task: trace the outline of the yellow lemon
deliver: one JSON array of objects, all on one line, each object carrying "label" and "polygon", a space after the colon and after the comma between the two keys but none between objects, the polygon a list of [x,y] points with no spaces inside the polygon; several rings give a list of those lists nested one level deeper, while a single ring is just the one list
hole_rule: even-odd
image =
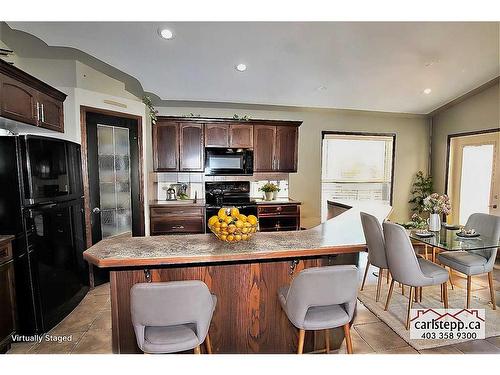
[{"label": "yellow lemon", "polygon": [[242,240],[247,240],[248,239],[248,235],[246,234],[242,234],[241,236]]},{"label": "yellow lemon", "polygon": [[230,233],[234,233],[236,229],[236,226],[232,224],[231,223],[228,227],[228,232]]},{"label": "yellow lemon", "polygon": [[227,236],[225,235],[221,235],[220,238],[221,240],[225,241],[227,238]]},{"label": "yellow lemon", "polygon": [[242,238],[242,236],[238,234],[237,233],[234,237],[236,241],[240,241]]},{"label": "yellow lemon", "polygon": [[247,220],[247,216],[243,214],[240,214],[238,217],[238,219],[242,221],[242,222],[246,222]]},{"label": "yellow lemon", "polygon": [[234,240],[234,236],[232,235],[228,235],[227,238],[227,240],[231,242],[232,241]]},{"label": "yellow lemon", "polygon": [[237,220],[235,224],[237,228],[242,228],[244,226],[244,222],[240,220]]},{"label": "yellow lemon", "polygon": [[208,222],[208,225],[213,226],[217,221],[218,223],[218,216],[214,216],[210,217],[210,218]]},{"label": "yellow lemon", "polygon": [[219,225],[223,228],[227,228],[228,224],[225,222],[223,222]]},{"label": "yellow lemon", "polygon": [[236,218],[237,217],[239,216],[239,212],[238,208],[234,207],[233,206],[230,210],[230,215]]},{"label": "yellow lemon", "polygon": [[244,223],[245,227],[249,228],[253,225],[247,221],[247,222]]},{"label": "yellow lemon", "polygon": [[245,227],[241,229],[241,232],[244,234],[248,232],[249,230],[249,228]]},{"label": "yellow lemon", "polygon": [[215,227],[214,230],[217,234],[218,233],[221,231],[221,228],[219,227]]},{"label": "yellow lemon", "polygon": [[248,215],[247,220],[250,224],[255,225],[257,222],[257,217],[253,215]]},{"label": "yellow lemon", "polygon": [[212,225],[216,228],[220,228],[221,226],[221,224],[217,216],[217,221]]},{"label": "yellow lemon", "polygon": [[222,219],[225,219],[227,216],[226,209],[224,208],[220,208],[222,209],[219,209],[218,213],[218,217]]},{"label": "yellow lemon", "polygon": [[230,224],[233,220],[234,219],[230,216],[228,216],[224,219],[225,223]]}]

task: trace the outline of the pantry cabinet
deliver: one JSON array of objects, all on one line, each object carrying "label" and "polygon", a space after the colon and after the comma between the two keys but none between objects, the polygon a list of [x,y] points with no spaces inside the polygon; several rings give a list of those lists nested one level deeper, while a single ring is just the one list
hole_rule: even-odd
[{"label": "pantry cabinet", "polygon": [[297,171],[298,147],[298,127],[294,126],[280,125],[281,126],[257,125],[254,128],[254,172],[284,172],[288,173]]}]

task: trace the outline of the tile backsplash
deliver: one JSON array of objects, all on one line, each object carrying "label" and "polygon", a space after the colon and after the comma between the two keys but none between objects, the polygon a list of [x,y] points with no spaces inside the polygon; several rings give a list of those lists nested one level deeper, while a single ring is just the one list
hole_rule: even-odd
[{"label": "tile backsplash", "polygon": [[278,185],[280,189],[277,197],[284,198],[288,198],[288,174],[284,173],[256,173],[252,176],[206,176],[202,173],[193,173],[175,172],[171,173],[152,173],[151,180],[156,185],[156,197],[150,197],[151,200],[166,200],[166,191],[172,184],[181,183],[186,183],[188,186],[187,193],[192,200],[196,191],[198,199],[204,199],[204,181],[250,181],[250,193],[252,198],[261,198],[265,195],[258,189],[268,182],[272,182]]}]

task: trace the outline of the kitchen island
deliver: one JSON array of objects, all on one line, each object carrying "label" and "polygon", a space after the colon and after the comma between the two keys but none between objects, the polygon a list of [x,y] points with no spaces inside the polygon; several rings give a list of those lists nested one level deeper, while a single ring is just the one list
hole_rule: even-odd
[{"label": "kitchen island", "polygon": [[[110,269],[112,317],[113,353],[139,353],[130,317],[130,289],[135,283],[197,279],[205,282],[218,299],[210,330],[210,334],[214,353],[296,353],[298,331],[289,321],[281,309],[277,296],[277,288],[290,283],[296,273],[305,268],[335,264],[357,264],[359,251],[366,251],[365,242],[358,209],[352,208],[344,213],[312,229],[293,232],[258,233],[248,241],[233,243],[221,242],[211,234],[116,238],[105,239],[84,252],[84,258],[94,266]],[[306,335],[305,351],[312,351],[324,348],[323,332]],[[391,207],[381,206],[369,212],[382,221],[389,215]],[[331,348],[338,348],[344,336],[337,330],[331,330]]]}]

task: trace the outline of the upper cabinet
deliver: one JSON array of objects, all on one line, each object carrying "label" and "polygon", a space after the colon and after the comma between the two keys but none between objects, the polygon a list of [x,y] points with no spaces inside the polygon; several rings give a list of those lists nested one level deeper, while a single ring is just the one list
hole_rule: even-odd
[{"label": "upper cabinet", "polygon": [[254,172],[281,172],[288,173],[297,171],[298,128],[301,122],[291,121],[253,120],[239,122],[231,119],[164,117],[160,116],[157,122],[153,127],[153,149],[154,171],[159,172],[204,172],[204,165],[205,147],[236,148],[252,148],[254,153]]},{"label": "upper cabinet", "polygon": [[161,172],[179,171],[192,172],[204,172],[204,125],[196,123],[171,121],[159,118],[156,124],[152,126],[153,130],[152,136],[153,144],[153,149],[154,171]]},{"label": "upper cabinet", "polygon": [[254,128],[254,172],[297,172],[298,147],[298,126],[288,125],[280,125],[276,126],[270,125],[256,125]]},{"label": "upper cabinet", "polygon": [[207,122],[205,129],[205,147],[239,148],[253,148],[253,125],[247,124],[232,124],[218,123],[208,124]]},{"label": "upper cabinet", "polygon": [[66,95],[61,92],[0,59],[0,116],[28,124],[60,132],[64,132],[64,126],[63,105]]}]

